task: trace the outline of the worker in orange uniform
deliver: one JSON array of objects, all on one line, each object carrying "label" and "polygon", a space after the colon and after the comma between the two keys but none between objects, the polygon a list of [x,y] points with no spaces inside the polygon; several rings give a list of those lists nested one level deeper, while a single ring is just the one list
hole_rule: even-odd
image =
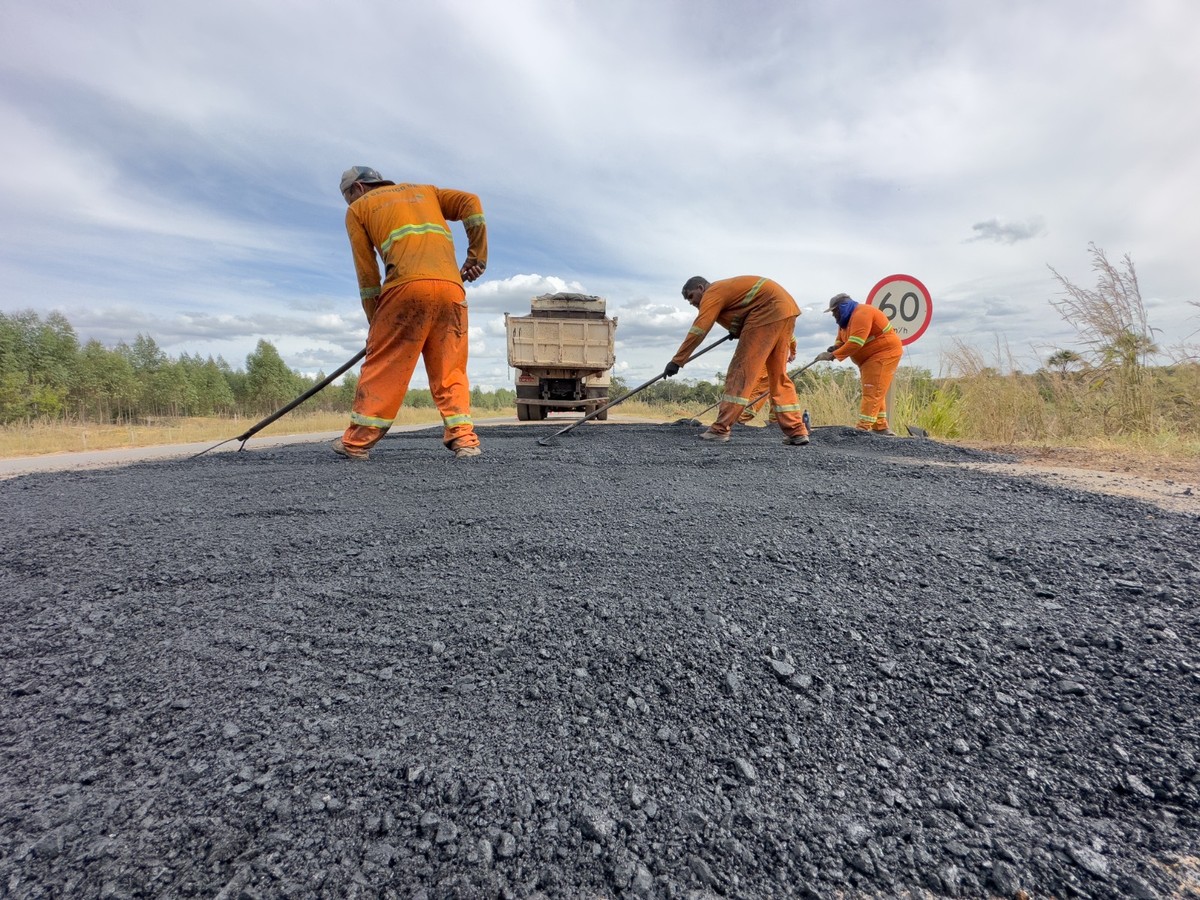
[{"label": "worker in orange uniform", "polygon": [[838,324],[837,343],[815,358],[824,361],[851,359],[860,369],[862,397],[857,429],[880,434],[894,435],[887,420],[886,397],[903,354],[903,345],[886,315],[876,307],[854,301],[846,293],[839,293],[829,300],[828,311]]},{"label": "worker in orange uniform", "polygon": [[[348,428],[332,445],[335,452],[350,459],[367,460],[369,449],[385,435],[397,416],[419,357],[423,357],[431,394],[443,420],[443,444],[459,458],[475,457],[482,453],[470,413],[470,390],[466,371],[468,355],[468,323],[464,281],[474,281],[483,274],[487,260],[487,233],[480,199],[474,194],[427,185],[399,184],[386,180],[374,169],[355,165],[342,174],[340,188],[348,206],[345,223],[352,249],[363,308],[369,323],[366,351]],[[469,241],[465,262],[459,267],[448,221],[462,221]],[[376,254],[385,268],[382,284]]]},{"label": "worker in orange uniform", "polygon": [[729,442],[732,425],[749,406],[753,386],[765,368],[770,399],[787,444],[803,445],[810,441],[794,385],[786,373],[790,342],[800,310],[791,295],[773,280],[756,276],[740,276],[711,283],[703,277],[695,276],[683,284],[682,293],[687,302],[698,309],[698,313],[678,351],[664,369],[664,377],[676,375],[716,322],[721,322],[739,341],[726,375],[725,388],[715,422],[699,435],[702,440],[717,442]]},{"label": "worker in orange uniform", "polygon": [[[765,366],[749,395],[752,401],[739,416],[737,421],[742,424],[747,424],[753,421],[758,413],[769,400],[769,376]],[[787,362],[793,362],[796,356],[796,342],[794,336],[790,340]],[[768,416],[768,423],[773,424],[777,421],[777,417],[772,407]],[[718,324],[724,324],[718,318]],[[752,398],[759,398],[756,402]]]}]

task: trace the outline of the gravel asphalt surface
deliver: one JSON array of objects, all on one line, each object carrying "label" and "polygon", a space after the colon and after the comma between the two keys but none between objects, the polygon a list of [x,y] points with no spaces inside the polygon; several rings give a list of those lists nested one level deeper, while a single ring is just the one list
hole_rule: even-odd
[{"label": "gravel asphalt surface", "polygon": [[1169,898],[1200,892],[1200,519],[1138,502],[945,463],[1000,461],[940,443],[818,428],[809,447],[784,447],[776,430],[738,429],[730,445],[704,445],[690,426],[586,424],[545,448],[535,441],[557,427],[489,427],[481,458],[455,461],[430,430],[389,435],[365,464],[336,458],[325,444],[301,444],[104,469],[23,475],[0,481],[0,598],[0,897],[427,898],[1000,897]]}]

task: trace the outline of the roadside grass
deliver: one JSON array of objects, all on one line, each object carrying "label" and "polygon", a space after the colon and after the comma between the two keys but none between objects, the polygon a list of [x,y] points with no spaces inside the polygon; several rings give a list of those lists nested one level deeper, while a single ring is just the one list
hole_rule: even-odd
[{"label": "roadside grass", "polygon": [[[890,425],[903,436],[910,425],[924,429],[934,439],[978,449],[1001,450],[1029,458],[1057,456],[1077,468],[1100,465],[1146,472],[1200,473],[1200,425],[1194,399],[1186,399],[1191,385],[1167,384],[1154,394],[1152,408],[1159,410],[1152,429],[1137,428],[1115,419],[1108,395],[1069,377],[1002,376],[985,370],[936,384],[925,371],[900,369],[891,396]],[[822,377],[799,383],[798,393],[815,427],[833,425],[854,426],[860,397],[857,379]],[[614,409],[624,415],[668,422],[697,416],[704,405],[631,402]],[[713,409],[699,418],[710,425],[717,412]],[[765,407],[756,422],[766,422]]]},{"label": "roadside grass", "polygon": [[[1110,393],[1068,374],[1002,375],[972,359],[968,366],[959,363],[957,377],[934,381],[926,371],[900,368],[891,397],[891,425],[903,436],[910,425],[921,427],[936,439],[974,448],[1003,450],[1027,457],[1061,456],[1080,463],[1114,460],[1130,470],[1200,472],[1200,428],[1195,398],[1200,391],[1195,368],[1174,372],[1171,380],[1155,384],[1146,407],[1152,412],[1152,427],[1140,427],[1116,415]],[[0,458],[226,440],[248,430],[261,418],[162,418],[139,424],[112,425],[59,421],[0,426]],[[860,403],[857,373],[831,368],[799,379],[799,396],[814,426],[853,426]],[[348,421],[345,411],[299,410],[286,415],[257,433],[255,437],[342,431]],[[665,422],[698,417],[706,403],[645,402],[636,397],[613,408],[613,415]],[[397,425],[436,424],[440,418],[435,408],[402,408]],[[516,417],[514,408],[473,410],[475,418]],[[706,425],[715,420],[715,408],[699,418]],[[547,422],[569,424],[571,417],[555,417]],[[766,406],[756,420],[766,424]]]},{"label": "roadside grass", "polygon": [[[35,456],[56,453],[81,452],[224,440],[243,433],[262,419],[246,417],[165,417],[141,424],[115,425],[58,421],[0,426],[0,458]],[[346,412],[291,412],[255,434],[255,438],[283,435],[342,431],[349,420]],[[441,421],[437,410],[432,408],[405,408],[397,418],[397,425],[433,424]],[[482,415],[515,415],[515,410],[500,410]]]}]

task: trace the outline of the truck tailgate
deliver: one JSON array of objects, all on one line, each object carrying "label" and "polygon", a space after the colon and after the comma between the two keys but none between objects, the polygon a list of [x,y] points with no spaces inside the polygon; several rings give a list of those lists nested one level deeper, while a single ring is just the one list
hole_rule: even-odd
[{"label": "truck tailgate", "polygon": [[508,344],[508,362],[511,367],[524,369],[549,368],[573,368],[599,371],[611,368],[615,362],[614,345],[615,322],[610,319],[583,319],[579,318],[559,319],[533,316],[519,317],[507,316],[506,320]]}]

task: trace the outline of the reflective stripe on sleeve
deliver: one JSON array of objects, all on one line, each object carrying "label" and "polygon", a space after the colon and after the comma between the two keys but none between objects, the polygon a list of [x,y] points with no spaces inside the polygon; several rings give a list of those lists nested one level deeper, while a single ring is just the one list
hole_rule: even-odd
[{"label": "reflective stripe on sleeve", "polygon": [[381,292],[381,288],[378,286],[371,288],[360,288],[360,298],[363,300],[371,299],[380,296]]},{"label": "reflective stripe on sleeve", "polygon": [[475,228],[485,224],[485,219],[483,214],[476,214],[467,217],[464,221],[464,228]]},{"label": "reflective stripe on sleeve", "polygon": [[695,326],[691,326],[688,331],[688,335],[698,335],[702,336],[706,333],[701,329]]},{"label": "reflective stripe on sleeve", "polygon": [[866,340],[860,337],[854,336],[848,337],[848,342],[852,343],[859,347],[861,347],[866,344]]}]

